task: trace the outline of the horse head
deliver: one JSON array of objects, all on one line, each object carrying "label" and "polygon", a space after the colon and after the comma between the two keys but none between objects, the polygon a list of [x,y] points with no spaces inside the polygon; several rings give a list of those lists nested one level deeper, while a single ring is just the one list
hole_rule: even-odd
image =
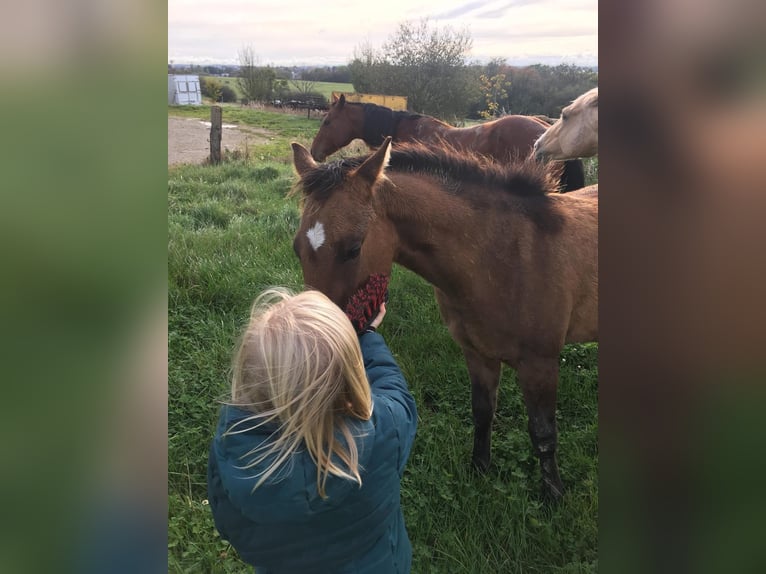
[{"label": "horse head", "polygon": [[552,126],[534,143],[534,157],[539,160],[564,160],[597,155],[598,151],[598,88],[594,88],[577,98],[568,106],[563,109],[559,120]]},{"label": "horse head", "polygon": [[351,107],[346,105],[345,95],[341,94],[339,98],[334,97],[330,107],[322,122],[320,128],[311,145],[311,155],[315,161],[323,161],[330,155],[348,144],[354,139],[361,136],[361,123],[364,118],[357,118]]},{"label": "horse head", "polygon": [[300,224],[294,240],[294,250],[300,261],[306,286],[322,291],[339,306],[344,306],[354,291],[371,275],[377,273],[390,274],[395,251],[394,233],[387,220],[378,216],[376,210],[376,195],[382,182],[386,180],[385,171],[390,155],[391,139],[387,138],[381,147],[362,162],[355,160],[343,160],[324,165],[317,164],[306,149],[299,144],[293,142],[294,166],[300,178],[299,186],[303,194],[303,206]]}]

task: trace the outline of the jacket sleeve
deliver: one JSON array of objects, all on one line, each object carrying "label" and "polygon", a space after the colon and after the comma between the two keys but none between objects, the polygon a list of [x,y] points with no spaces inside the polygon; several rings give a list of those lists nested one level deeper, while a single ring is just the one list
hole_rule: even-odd
[{"label": "jacket sleeve", "polygon": [[417,425],[417,411],[414,399],[410,393],[404,376],[381,335],[375,332],[362,334],[360,342],[365,368],[373,396],[383,400],[391,411],[399,440],[398,473],[402,475],[414,441]]},{"label": "jacket sleeve", "polygon": [[226,531],[225,522],[222,518],[222,514],[229,509],[224,508],[230,504],[228,500],[219,475],[215,454],[215,440],[210,444],[208,463],[208,475],[207,479],[208,485],[208,501],[213,517],[216,528],[223,539],[228,541],[229,537]]}]

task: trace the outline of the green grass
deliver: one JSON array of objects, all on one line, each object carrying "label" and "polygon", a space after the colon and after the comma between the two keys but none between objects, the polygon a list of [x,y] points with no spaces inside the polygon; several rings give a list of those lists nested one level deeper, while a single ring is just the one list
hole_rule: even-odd
[{"label": "green grass", "polygon": [[[313,90],[322,94],[329,100],[331,100],[332,91],[343,92],[355,92],[353,84],[347,83],[321,82],[315,82]],[[293,89],[295,88],[294,83],[290,82]]]},{"label": "green grass", "polygon": [[[330,100],[333,91],[354,92],[354,88],[352,84],[348,83],[320,82],[314,82],[314,86],[313,91],[320,93]],[[200,77],[210,77],[224,85],[226,85],[233,89],[237,95],[237,99],[241,99],[244,95],[238,85],[237,78],[233,77],[205,76]],[[288,84],[291,90],[299,90],[294,81],[289,80]]]},{"label": "green grass", "polygon": [[584,170],[585,174],[586,186],[592,185],[598,183],[598,156],[589,158],[585,158],[581,161],[583,161]]},{"label": "green grass", "polygon": [[[493,466],[487,475],[477,475],[470,467],[472,432],[468,375],[461,353],[441,322],[430,286],[411,272],[395,266],[391,283],[389,312],[381,328],[410,385],[419,408],[419,428],[402,486],[402,504],[414,554],[413,574],[585,573],[597,571],[598,462],[598,345],[569,345],[562,354],[557,417],[560,435],[559,465],[567,491],[561,504],[550,507],[539,499],[540,475],[527,433],[523,401],[511,369],[504,370],[493,434]],[[217,535],[205,500],[207,451],[221,401],[226,397],[231,353],[255,296],[267,286],[278,285],[300,288],[302,280],[299,264],[292,251],[292,239],[299,220],[298,199],[285,197],[293,182],[289,142],[294,137],[310,139],[319,124],[282,115],[224,108],[224,120],[267,126],[276,133],[271,159],[232,162],[217,166],[183,166],[168,169],[169,400],[169,573],[242,573],[251,571]],[[205,107],[172,109],[180,115],[209,113]]]}]

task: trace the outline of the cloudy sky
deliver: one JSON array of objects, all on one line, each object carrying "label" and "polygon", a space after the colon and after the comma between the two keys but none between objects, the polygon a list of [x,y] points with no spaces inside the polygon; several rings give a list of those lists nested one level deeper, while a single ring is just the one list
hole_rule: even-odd
[{"label": "cloudy sky", "polygon": [[396,30],[399,22],[426,18],[439,27],[450,26],[457,30],[467,29],[474,40],[470,59],[484,61],[497,57],[504,58],[512,64],[568,62],[583,65],[598,65],[597,0],[418,0],[168,0],[168,60],[177,63],[237,63],[237,52],[243,45],[251,45],[263,64],[288,65],[339,65],[348,63],[356,47],[365,42],[378,49]]}]

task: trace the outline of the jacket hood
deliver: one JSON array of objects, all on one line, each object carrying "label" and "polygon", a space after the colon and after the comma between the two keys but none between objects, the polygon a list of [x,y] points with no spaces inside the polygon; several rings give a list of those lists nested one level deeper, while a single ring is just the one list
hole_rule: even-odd
[{"label": "jacket hood", "polygon": [[[225,435],[226,431],[235,424],[251,417],[253,413],[227,404],[222,410],[213,447],[222,483],[231,501],[251,520],[258,523],[306,520],[318,513],[334,508],[343,502],[353,490],[360,488],[357,482],[329,474],[325,484],[325,500],[320,497],[317,486],[317,468],[306,449],[299,451],[262,485],[253,490],[262,472],[266,470],[275,457],[271,457],[250,468],[242,468],[252,460],[253,456],[247,454],[254,448],[262,445],[266,446],[274,440],[272,436],[277,430],[277,424],[267,424],[235,434]],[[348,419],[352,433],[357,439],[360,466],[365,467],[370,461],[375,430],[371,421]],[[241,428],[246,429],[255,423],[242,423]]]}]

